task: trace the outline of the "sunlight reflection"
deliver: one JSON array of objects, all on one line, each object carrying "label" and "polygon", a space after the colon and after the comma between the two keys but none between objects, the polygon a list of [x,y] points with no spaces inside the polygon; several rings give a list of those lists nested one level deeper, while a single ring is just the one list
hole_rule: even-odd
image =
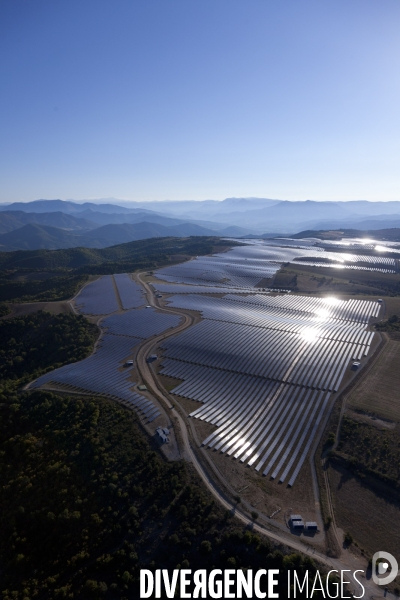
[{"label": "sunlight reflection", "polygon": [[327,319],[329,316],[330,312],[328,309],[324,308],[320,308],[315,311],[316,315],[320,318],[318,318],[319,321],[323,321]]},{"label": "sunlight reflection", "polygon": [[301,334],[301,337],[310,343],[314,343],[317,339],[318,334],[318,330],[314,328],[310,327],[304,329]]},{"label": "sunlight reflection", "polygon": [[341,301],[341,300],[335,297],[328,297],[324,298],[324,300],[327,304],[333,305],[336,305],[340,303]]}]

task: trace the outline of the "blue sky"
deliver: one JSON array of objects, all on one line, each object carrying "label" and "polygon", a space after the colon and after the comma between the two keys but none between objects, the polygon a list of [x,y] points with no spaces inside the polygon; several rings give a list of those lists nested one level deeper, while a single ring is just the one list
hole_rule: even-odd
[{"label": "blue sky", "polygon": [[230,196],[255,196],[290,199],[350,199],[391,200],[400,198],[400,1],[396,0],[139,0],[1,0],[0,11],[0,202],[41,198],[88,198],[113,197],[136,200],[224,198]]}]

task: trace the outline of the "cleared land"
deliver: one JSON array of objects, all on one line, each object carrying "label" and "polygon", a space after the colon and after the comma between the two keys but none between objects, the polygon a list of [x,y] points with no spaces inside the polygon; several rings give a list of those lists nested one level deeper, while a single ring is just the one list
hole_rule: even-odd
[{"label": "cleared land", "polygon": [[400,553],[400,529],[397,525],[400,518],[400,509],[398,500],[389,498],[383,486],[380,493],[370,488],[359,478],[355,476],[348,470],[338,465],[334,465],[329,468],[329,478],[332,491],[336,520],[338,524],[345,532],[349,532],[368,557],[381,547],[398,557]]},{"label": "cleared land", "polygon": [[67,313],[73,312],[69,303],[65,301],[61,301],[59,302],[36,302],[32,303],[10,304],[11,313],[1,318],[12,318],[24,315],[33,314],[41,310],[54,314]]},{"label": "cleared land", "polygon": [[[398,392],[400,377],[398,366],[400,357],[400,342],[389,339],[374,364],[351,392],[347,400],[347,407],[340,431],[340,441],[329,462],[328,476],[337,527],[344,533],[349,533],[367,558],[382,547],[397,556],[400,551],[400,530],[397,526],[400,515],[400,498],[398,485],[400,434],[400,402]],[[335,431],[335,418],[333,414],[331,420],[325,432]],[[399,587],[399,577],[390,588]]]},{"label": "cleared land", "polygon": [[389,318],[391,316],[395,314],[400,316],[400,297],[386,297],[384,298],[385,302],[385,318]]},{"label": "cleared land", "polygon": [[399,394],[400,384],[400,341],[389,340],[383,350],[380,356],[368,374],[354,390],[349,397],[347,403],[350,408],[362,410],[389,419],[400,422],[400,398]]},{"label": "cleared land", "polygon": [[291,263],[278,271],[273,281],[272,287],[287,289],[303,293],[322,293],[326,292],[373,295],[395,295],[400,293],[400,274],[396,273],[392,274],[373,271],[346,269],[341,270],[330,267],[317,267],[305,265],[298,265]]}]

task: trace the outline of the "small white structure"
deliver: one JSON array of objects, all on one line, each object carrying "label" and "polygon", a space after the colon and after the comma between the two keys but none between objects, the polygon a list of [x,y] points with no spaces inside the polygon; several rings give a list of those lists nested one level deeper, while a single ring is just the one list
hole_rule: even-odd
[{"label": "small white structure", "polygon": [[169,443],[169,438],[167,437],[169,434],[169,430],[166,428],[158,427],[156,430],[156,432],[160,438],[163,443]]},{"label": "small white structure", "polygon": [[301,515],[297,514],[298,515],[294,514],[293,514],[290,516],[290,520],[293,524],[296,521],[302,521],[302,519]]}]

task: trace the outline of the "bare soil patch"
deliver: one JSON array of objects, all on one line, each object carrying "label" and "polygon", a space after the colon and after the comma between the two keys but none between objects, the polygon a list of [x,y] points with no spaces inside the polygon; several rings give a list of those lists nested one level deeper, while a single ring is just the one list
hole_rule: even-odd
[{"label": "bare soil patch", "polygon": [[367,414],[356,412],[352,410],[346,410],[345,414],[355,421],[362,423],[366,423],[375,427],[379,429],[385,430],[390,429],[395,429],[396,423],[392,421],[388,420],[383,420],[373,416]]},{"label": "bare soil patch", "polygon": [[376,298],[377,294],[383,296],[391,292],[398,293],[400,281],[400,274],[348,269],[339,270],[331,267],[317,267],[291,263],[286,265],[277,272],[273,281],[274,286],[302,293],[320,293],[325,292],[344,293],[356,295],[370,295]]},{"label": "bare soil patch", "polygon": [[272,282],[272,278],[263,278],[257,283],[255,287],[258,288],[269,288]]},{"label": "bare soil patch", "polygon": [[202,406],[202,403],[193,400],[179,396],[173,395],[174,400],[182,407],[186,414],[187,417],[188,415]]},{"label": "bare soil patch", "polygon": [[[288,487],[286,483],[280,485],[277,480],[272,480],[268,477],[264,477],[253,469],[233,458],[212,449],[206,449],[207,453],[221,475],[242,499],[257,511],[269,516],[278,509],[282,509],[274,517],[275,521],[281,525],[286,526],[289,513],[300,513],[305,521],[320,521],[315,506],[315,501],[312,486],[312,476],[309,461],[305,462],[293,488]],[[322,522],[318,526],[322,529]]]},{"label": "bare soil patch", "polygon": [[389,340],[376,361],[372,366],[370,371],[349,395],[347,403],[350,408],[357,409],[395,421],[400,422],[400,397],[399,393],[400,385],[400,341]]},{"label": "bare soil patch", "polygon": [[46,280],[55,277],[59,276],[60,274],[56,272],[49,272],[43,271],[45,272],[35,272],[25,273],[17,272],[10,276],[10,279],[14,281],[20,281],[22,282],[35,280],[36,281]]},{"label": "bare soil patch", "polygon": [[385,317],[386,319],[390,317],[395,314],[400,316],[400,297],[383,297],[385,305]]},{"label": "bare soil patch", "polygon": [[72,312],[70,304],[66,301],[62,301],[58,302],[37,302],[29,303],[13,304],[9,304],[12,312],[3,318],[11,318],[24,315],[32,314],[42,310],[53,314],[68,313]]}]

